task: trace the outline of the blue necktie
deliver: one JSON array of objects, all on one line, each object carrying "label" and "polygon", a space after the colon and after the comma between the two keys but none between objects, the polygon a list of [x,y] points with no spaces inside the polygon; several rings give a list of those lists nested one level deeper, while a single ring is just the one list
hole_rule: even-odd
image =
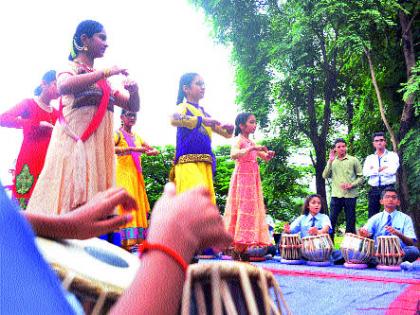
[{"label": "blue necktie", "polygon": [[[389,214],[387,219],[386,226],[392,226],[392,218],[390,214]],[[385,235],[391,235],[391,233],[387,231],[386,230]]]},{"label": "blue necktie", "polygon": [[311,227],[314,227],[315,225],[316,218],[314,217],[313,216],[312,221]]}]

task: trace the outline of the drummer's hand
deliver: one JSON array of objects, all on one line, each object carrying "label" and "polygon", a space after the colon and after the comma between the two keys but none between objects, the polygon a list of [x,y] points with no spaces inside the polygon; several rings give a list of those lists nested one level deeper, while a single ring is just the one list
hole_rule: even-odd
[{"label": "drummer's hand", "polygon": [[389,232],[390,234],[394,235],[399,236],[400,232],[399,234],[399,231],[398,231],[391,226],[385,226],[385,230]]},{"label": "drummer's hand", "polygon": [[363,237],[369,237],[369,233],[367,229],[363,228],[360,228],[359,231],[359,235]]},{"label": "drummer's hand", "polygon": [[173,249],[183,256],[186,261],[190,261],[194,253],[202,249],[210,247],[225,248],[232,242],[232,238],[225,230],[222,218],[216,206],[212,204],[210,197],[209,191],[203,187],[195,188],[180,194],[176,195],[175,185],[169,182],[165,187],[164,193],[161,198],[157,201],[152,212],[151,223],[148,234],[148,241],[152,243],[158,243],[163,244]]},{"label": "drummer's hand", "polygon": [[283,232],[289,234],[291,233],[290,225],[287,223],[286,223],[283,228]]},{"label": "drummer's hand", "polygon": [[311,235],[318,235],[318,228],[314,226],[314,227],[309,228],[308,233]]},{"label": "drummer's hand", "polygon": [[132,214],[127,214],[110,217],[114,212],[116,206],[120,205],[126,210],[137,209],[136,201],[122,188],[111,188],[103,192],[96,194],[90,201],[76,209],[64,215],[67,222],[67,226],[71,235],[67,238],[85,239],[114,231],[132,220]]}]

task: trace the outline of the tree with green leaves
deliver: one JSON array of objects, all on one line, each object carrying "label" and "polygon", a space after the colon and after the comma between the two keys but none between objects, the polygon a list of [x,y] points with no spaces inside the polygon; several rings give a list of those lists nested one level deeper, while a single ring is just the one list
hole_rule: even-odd
[{"label": "tree with green leaves", "polygon": [[[236,69],[237,101],[242,108],[254,113],[266,131],[285,135],[299,146],[305,146],[309,140],[311,156],[315,171],[317,192],[326,197],[325,184],[320,175],[325,165],[328,145],[332,138],[347,133],[353,155],[363,158],[371,151],[370,136],[372,132],[387,129],[395,151],[399,153],[402,164],[400,170],[398,186],[403,200],[403,210],[410,208],[418,233],[420,229],[419,205],[412,202],[419,194],[418,186],[409,177],[413,175],[406,170],[419,170],[418,165],[404,155],[414,156],[419,149],[417,138],[419,128],[416,122],[416,94],[418,90],[415,57],[418,53],[419,25],[417,1],[375,0],[346,1],[342,0],[284,0],[189,0],[196,6],[202,8],[213,26],[213,35],[219,42],[231,45],[233,62]],[[404,82],[404,100],[400,90]]]}]

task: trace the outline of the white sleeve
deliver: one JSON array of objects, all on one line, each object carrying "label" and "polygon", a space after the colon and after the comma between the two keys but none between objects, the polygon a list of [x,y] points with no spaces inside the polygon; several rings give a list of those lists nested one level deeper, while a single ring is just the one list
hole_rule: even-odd
[{"label": "white sleeve", "polygon": [[369,177],[374,175],[378,175],[378,170],[374,164],[373,158],[375,157],[371,155],[369,155],[366,159],[363,166],[363,174],[364,176]]}]

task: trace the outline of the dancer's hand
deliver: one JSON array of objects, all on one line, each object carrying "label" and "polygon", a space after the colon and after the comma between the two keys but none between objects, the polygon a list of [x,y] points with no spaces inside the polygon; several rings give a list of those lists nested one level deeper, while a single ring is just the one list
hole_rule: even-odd
[{"label": "dancer's hand", "polygon": [[271,160],[275,155],[275,151],[270,150],[268,151],[267,152],[267,160]]},{"label": "dancer's hand", "polygon": [[129,147],[129,151],[130,153],[133,152],[146,153],[148,149],[146,147],[140,146],[142,147]]},{"label": "dancer's hand", "polygon": [[268,150],[266,146],[259,145],[255,145],[254,147],[253,145],[253,150],[267,152]]},{"label": "dancer's hand", "polygon": [[146,155],[151,156],[156,156],[160,153],[157,149],[153,148],[150,148],[146,150],[145,153]]},{"label": "dancer's hand", "polygon": [[225,230],[222,219],[216,206],[211,201],[209,191],[203,187],[196,188],[177,195],[174,183],[167,183],[163,195],[157,202],[152,212],[151,223],[148,234],[148,241],[152,243],[157,243],[164,244],[175,250],[184,257],[185,261],[189,261],[196,252],[209,247],[225,248],[232,242],[232,238]]},{"label": "dancer's hand", "polygon": [[109,76],[112,76],[121,74],[125,76],[128,76],[128,72],[126,68],[122,68],[118,66],[115,65],[108,69],[109,71]]},{"label": "dancer's hand", "polygon": [[234,126],[231,124],[222,124],[221,127],[227,131],[225,132],[229,132],[227,133],[232,134],[234,130]]},{"label": "dancer's hand", "polygon": [[214,119],[208,117],[204,117],[203,116],[202,121],[205,126],[213,127],[217,125],[218,125],[222,124],[218,121]]},{"label": "dancer's hand", "polygon": [[54,127],[54,125],[47,121],[40,121],[39,124],[40,127],[43,127],[49,129],[53,129]]},{"label": "dancer's hand", "polygon": [[124,89],[126,89],[129,93],[130,95],[136,93],[138,93],[138,86],[136,82],[134,80],[130,79],[127,78],[124,82]]}]

